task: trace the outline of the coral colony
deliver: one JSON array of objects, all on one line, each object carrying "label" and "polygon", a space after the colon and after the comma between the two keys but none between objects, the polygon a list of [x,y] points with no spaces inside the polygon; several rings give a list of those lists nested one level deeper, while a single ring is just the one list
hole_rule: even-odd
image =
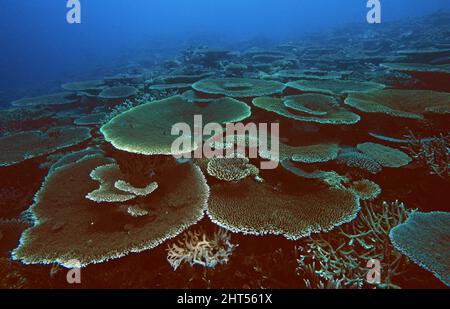
[{"label": "coral colony", "polygon": [[[185,48],[172,58],[156,61],[139,60],[95,80],[69,81],[56,93],[18,99],[0,113],[0,238],[3,242],[0,259],[1,287],[64,287],[65,268],[80,268],[85,275],[102,273],[86,285],[94,287],[358,288],[398,288],[443,287],[450,285],[450,222],[448,210],[450,163],[450,14],[441,12],[418,19],[384,23],[374,28],[353,25],[264,48],[248,44],[240,48],[220,49],[201,46]],[[68,1],[68,22],[81,23],[79,1]],[[380,23],[380,1],[368,1],[370,23]],[[197,301],[185,298],[179,302]]]}]

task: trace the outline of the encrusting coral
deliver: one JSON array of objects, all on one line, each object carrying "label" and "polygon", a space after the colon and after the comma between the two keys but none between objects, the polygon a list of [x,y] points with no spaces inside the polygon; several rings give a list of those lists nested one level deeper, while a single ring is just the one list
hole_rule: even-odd
[{"label": "encrusting coral", "polygon": [[188,263],[190,266],[199,265],[204,267],[213,268],[220,264],[227,264],[233,252],[237,245],[231,243],[231,234],[225,230],[221,229],[218,229],[211,238],[207,234],[197,231],[188,231],[183,234],[183,240],[181,240],[168,246],[167,260],[175,271],[184,263]]}]

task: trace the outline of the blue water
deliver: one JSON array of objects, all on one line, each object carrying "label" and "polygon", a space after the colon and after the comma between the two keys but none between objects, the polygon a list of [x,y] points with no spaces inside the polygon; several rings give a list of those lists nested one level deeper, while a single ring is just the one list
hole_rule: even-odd
[{"label": "blue water", "polygon": [[[0,104],[11,98],[19,97],[28,92],[43,92],[65,81],[101,75],[106,69],[135,56],[152,55],[159,57],[169,56],[179,47],[199,42],[214,46],[238,45],[245,40],[256,39],[260,41],[281,41],[301,36],[304,32],[326,30],[348,23],[366,23],[366,0],[90,0],[82,0],[82,25],[69,25],[66,21],[66,0],[0,0]],[[381,0],[382,6],[383,22],[404,17],[413,17],[433,12],[440,9],[450,9],[450,0]]]}]

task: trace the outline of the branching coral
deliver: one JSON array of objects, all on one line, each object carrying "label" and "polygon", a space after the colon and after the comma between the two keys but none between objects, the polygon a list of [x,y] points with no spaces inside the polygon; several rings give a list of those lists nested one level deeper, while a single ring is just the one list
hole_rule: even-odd
[{"label": "branching coral", "polygon": [[167,260],[175,271],[180,267],[182,263],[189,263],[191,266],[196,265],[200,265],[204,267],[213,268],[220,264],[224,264],[228,263],[229,259],[237,245],[231,243],[231,234],[221,228],[215,232],[212,238],[210,238],[204,233],[196,231],[189,231],[183,234],[183,240],[168,246],[167,252],[168,250]]},{"label": "branching coral", "polygon": [[442,134],[434,138],[428,139],[421,139],[418,137],[411,131],[408,135],[408,144],[405,148],[415,160],[427,167],[431,175],[437,175],[442,178],[446,178],[450,176],[450,134]]},{"label": "branching coral", "polygon": [[339,282],[339,286],[350,288],[362,288],[368,286],[366,281],[368,270],[367,263],[372,260],[380,260],[382,269],[381,273],[382,279],[380,284],[375,284],[379,288],[398,288],[395,284],[395,278],[402,275],[405,270],[406,261],[404,256],[395,250],[390,241],[389,234],[393,228],[405,222],[414,211],[406,208],[404,204],[397,201],[392,203],[385,202],[381,205],[366,203],[358,219],[350,224],[340,228],[338,232],[309,238],[306,242],[306,246],[298,248],[300,253],[299,264],[299,271],[307,277],[313,275],[309,280],[317,280],[316,276],[331,284]]}]

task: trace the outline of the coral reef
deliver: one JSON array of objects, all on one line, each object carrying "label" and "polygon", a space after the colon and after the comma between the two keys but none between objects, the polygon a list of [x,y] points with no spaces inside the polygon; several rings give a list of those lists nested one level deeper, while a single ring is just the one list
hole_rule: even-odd
[{"label": "coral reef", "polygon": [[318,187],[313,191],[301,188],[300,183],[298,192],[292,193],[283,193],[275,191],[272,187],[264,183],[258,183],[254,180],[247,178],[237,184],[233,183],[215,185],[211,187],[211,196],[209,201],[208,214],[213,222],[233,232],[256,235],[282,235],[289,239],[295,240],[323,231],[329,231],[335,227],[354,219],[359,210],[359,201],[357,197],[348,191],[329,188]]},{"label": "coral reef", "polygon": [[78,144],[91,138],[91,134],[89,128],[67,127],[54,127],[45,132],[37,131],[27,131],[14,134],[8,136],[0,137],[0,166],[9,166],[17,164],[26,160],[30,159],[54,152],[58,150]]},{"label": "coral reef", "polygon": [[291,96],[280,99],[281,98],[265,97],[260,97],[253,100],[253,105],[264,110],[275,113],[284,117],[298,121],[305,122],[312,122],[321,124],[348,125],[352,125],[358,123],[360,120],[360,116],[342,107],[331,97],[324,99],[325,96],[323,96],[316,94],[307,94],[309,95],[295,96]]},{"label": "coral reef", "polygon": [[390,89],[384,90],[368,92],[362,92],[350,93],[348,97],[345,101],[346,104],[367,113],[381,113],[396,117],[419,119],[423,119],[425,113],[445,114],[450,112],[450,94],[442,92],[419,90],[404,90]]},{"label": "coral reef", "polygon": [[103,89],[98,96],[99,98],[107,100],[120,99],[124,99],[135,96],[137,93],[137,89],[131,86],[115,86],[117,87],[112,87]]},{"label": "coral reef", "polygon": [[166,172],[169,180],[158,180],[160,190],[151,195],[151,199],[145,199],[138,202],[141,208],[148,211],[148,215],[136,218],[127,214],[128,206],[124,204],[125,208],[122,213],[120,204],[107,207],[97,207],[94,202],[85,199],[86,194],[95,189],[96,184],[88,175],[97,167],[111,162],[102,156],[85,157],[77,162],[60,168],[48,175],[41,189],[35,196],[35,202],[29,210],[34,217],[34,226],[26,230],[22,235],[19,246],[12,253],[13,258],[27,264],[46,264],[57,263],[67,267],[71,266],[70,261],[76,259],[83,266],[93,263],[98,263],[125,256],[131,252],[138,252],[156,247],[166,240],[177,236],[190,226],[203,218],[209,193],[209,190],[203,175],[199,169],[193,166],[175,166]]},{"label": "coral reef", "polygon": [[385,85],[372,82],[359,82],[347,80],[329,79],[323,80],[300,80],[293,82],[286,83],[288,87],[298,90],[302,92],[308,92],[319,93],[327,95],[339,95],[359,91],[369,91],[383,89],[385,88]]},{"label": "coral reef", "polygon": [[259,80],[255,79],[226,78],[222,79],[208,79],[202,80],[194,84],[192,87],[197,91],[209,94],[217,95],[221,95],[238,98],[251,97],[255,97],[280,93],[285,89],[285,85],[279,82]]},{"label": "coral reef", "polygon": [[[414,211],[407,209],[404,204],[397,201],[392,203],[384,203],[380,205],[365,203],[360,214],[359,219],[346,226],[342,226],[338,231],[325,235],[314,236],[308,239],[304,246],[298,247],[299,257],[298,261],[299,267],[298,271],[306,277],[306,286],[312,286],[312,282],[322,282],[319,286],[334,288],[361,288],[365,287],[392,288],[398,288],[394,280],[405,272],[407,263],[404,256],[395,249],[390,242],[389,233],[395,227],[405,222]],[[367,263],[372,260],[377,260],[381,262],[381,282],[372,284],[367,281],[367,275],[370,268]]]},{"label": "coral reef", "polygon": [[386,146],[380,144],[370,143],[364,143],[356,146],[358,150],[372,158],[376,161],[382,166],[385,167],[398,168],[407,165],[412,162],[412,159],[405,153],[397,149]]},{"label": "coral reef", "polygon": [[78,102],[78,100],[72,92],[60,92],[62,93],[57,93],[49,95],[42,96],[29,98],[25,98],[11,102],[11,105],[18,107],[50,106],[55,105],[61,105],[72,104]]},{"label": "coral reef", "polygon": [[450,134],[442,134],[439,136],[432,138],[422,139],[418,137],[411,131],[406,137],[408,145],[404,147],[412,157],[428,169],[430,174],[438,176],[445,179],[450,176]]},{"label": "coral reef", "polygon": [[229,181],[239,181],[243,179],[252,175],[256,177],[259,173],[259,169],[255,166],[249,163],[249,158],[214,158],[208,161],[207,170],[208,174],[220,180]]},{"label": "coral reef", "polygon": [[450,225],[450,213],[446,212],[434,212],[428,213],[414,212],[406,222],[393,228],[390,232],[390,238],[395,248],[413,260],[413,261],[431,272],[448,286],[450,286],[450,253],[449,249]]},{"label": "coral reef", "polygon": [[169,154],[184,154],[196,149],[198,145],[185,145],[189,149],[179,149],[177,153],[173,153],[172,146],[177,137],[170,135],[173,124],[180,123],[188,123],[192,129],[195,115],[203,115],[203,123],[222,123],[237,122],[248,118],[251,114],[250,107],[244,103],[230,98],[224,98],[215,100],[208,103],[207,106],[199,106],[190,104],[181,96],[176,96],[164,100],[151,102],[134,108],[114,118],[100,129],[106,140],[113,144],[115,148],[129,152],[148,155]]}]

